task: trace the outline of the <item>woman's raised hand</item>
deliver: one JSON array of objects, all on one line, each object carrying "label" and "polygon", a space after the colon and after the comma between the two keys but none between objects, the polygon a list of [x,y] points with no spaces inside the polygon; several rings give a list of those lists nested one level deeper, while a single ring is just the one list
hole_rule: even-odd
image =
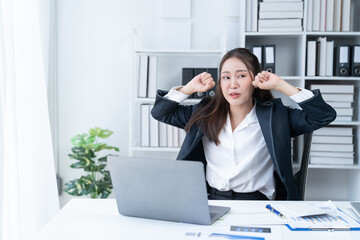
[{"label": "woman's raised hand", "polygon": [[254,87],[257,87],[261,89],[268,90],[276,90],[285,94],[289,96],[293,95],[299,92],[300,90],[287,82],[275,74],[265,71],[260,72],[262,73],[258,73],[255,77],[254,81],[252,83]]},{"label": "woman's raised hand", "polygon": [[183,87],[179,90],[182,92],[186,94],[190,95],[196,92],[205,92],[208,90],[209,90],[215,86],[215,83],[211,75],[212,74],[206,73],[208,72],[204,72],[196,76]]},{"label": "woman's raised hand", "polygon": [[276,74],[265,71],[262,71],[256,75],[254,81],[252,82],[253,84],[253,86],[258,87],[258,88],[267,90],[276,89],[279,85],[283,83],[284,80],[278,76]]}]

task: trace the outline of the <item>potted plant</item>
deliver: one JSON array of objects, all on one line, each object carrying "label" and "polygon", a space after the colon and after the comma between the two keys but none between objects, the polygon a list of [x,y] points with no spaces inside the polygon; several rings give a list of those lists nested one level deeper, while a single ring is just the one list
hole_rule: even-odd
[{"label": "potted plant", "polygon": [[67,156],[76,161],[75,163],[71,164],[70,168],[83,169],[87,174],[76,179],[70,181],[65,184],[64,191],[71,195],[78,196],[88,195],[91,198],[107,198],[110,194],[113,188],[109,172],[106,168],[107,162],[107,156],[111,155],[99,156],[101,151],[106,150],[112,150],[119,151],[118,147],[109,146],[105,143],[99,142],[99,139],[107,138],[113,134],[112,131],[96,127],[90,129],[88,134],[86,133],[77,135],[71,138],[71,143],[75,146],[71,148],[72,153]]}]

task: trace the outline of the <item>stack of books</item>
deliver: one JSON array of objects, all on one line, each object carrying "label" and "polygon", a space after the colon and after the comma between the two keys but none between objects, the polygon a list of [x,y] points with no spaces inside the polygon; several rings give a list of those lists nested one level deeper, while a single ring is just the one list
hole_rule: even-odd
[{"label": "stack of books", "polygon": [[330,105],[334,108],[337,114],[335,121],[344,121],[349,122],[353,120],[353,109],[352,104],[354,100],[354,85],[330,85],[320,84],[318,85],[314,84],[309,86],[311,90],[315,89],[319,89],[322,94],[323,99]]},{"label": "stack of books", "polygon": [[186,134],[184,130],[170,125],[165,124],[154,119],[150,114],[151,108],[152,110],[153,105],[147,104],[141,104],[141,130],[140,128],[141,135],[141,140],[140,147],[167,147],[176,148],[181,146]]},{"label": "stack of books", "polygon": [[312,144],[310,154],[310,164],[316,164],[339,165],[354,165],[354,152],[353,133],[353,129],[350,127],[324,127],[314,131],[312,140]]},{"label": "stack of books", "polygon": [[351,7],[351,0],[308,0],[307,11],[307,31],[350,31]]},{"label": "stack of books", "polygon": [[259,3],[259,10],[258,31],[261,32],[301,32],[303,29],[303,19],[304,5],[303,1],[299,0],[262,0],[264,1]]}]

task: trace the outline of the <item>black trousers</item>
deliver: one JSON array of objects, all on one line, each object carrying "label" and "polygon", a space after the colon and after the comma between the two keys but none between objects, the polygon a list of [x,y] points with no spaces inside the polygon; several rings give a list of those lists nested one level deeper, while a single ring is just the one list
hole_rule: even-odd
[{"label": "black trousers", "polygon": [[231,190],[227,191],[220,191],[214,188],[210,187],[210,192],[208,196],[208,199],[211,200],[269,200],[265,195],[258,191],[254,192],[245,193],[241,193],[235,192]]}]

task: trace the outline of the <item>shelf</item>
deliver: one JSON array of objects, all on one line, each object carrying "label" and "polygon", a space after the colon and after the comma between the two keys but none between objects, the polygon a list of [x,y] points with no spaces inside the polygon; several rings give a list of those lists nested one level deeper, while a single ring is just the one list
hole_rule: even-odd
[{"label": "shelf", "polygon": [[356,170],[360,169],[360,166],[358,165],[319,165],[309,164],[308,168],[311,169],[352,169]]},{"label": "shelf", "polygon": [[311,36],[339,36],[343,37],[350,36],[360,36],[360,32],[305,32],[306,35]]},{"label": "shelf", "polygon": [[300,36],[304,35],[304,32],[245,32],[245,36]]},{"label": "shelf", "polygon": [[137,53],[156,54],[167,54],[165,55],[172,54],[221,54],[225,51],[224,50],[216,49],[139,49],[134,51]]},{"label": "shelf", "polygon": [[348,126],[358,126],[360,125],[360,121],[344,122],[334,120],[336,121],[333,122],[329,124],[331,125],[335,125]]},{"label": "shelf", "polygon": [[318,80],[335,81],[340,81],[338,80],[345,81],[360,81],[360,77],[354,77],[348,76],[350,77],[331,76],[327,76],[329,77],[323,76],[305,76],[305,80]]}]

